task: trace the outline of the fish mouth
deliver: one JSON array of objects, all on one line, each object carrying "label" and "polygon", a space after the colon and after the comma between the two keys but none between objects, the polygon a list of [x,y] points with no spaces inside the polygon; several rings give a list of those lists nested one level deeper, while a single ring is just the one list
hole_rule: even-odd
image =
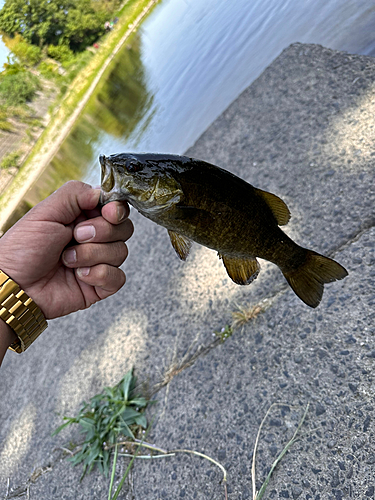
[{"label": "fish mouth", "polygon": [[111,158],[109,158],[104,155],[100,155],[99,160],[101,167],[101,190],[99,204],[102,208],[106,204],[113,201],[119,201],[128,200],[128,193],[126,189],[126,185],[124,185],[124,181],[121,181],[117,172],[114,164],[111,160]]},{"label": "fish mouth", "polygon": [[105,155],[100,155],[99,160],[101,167],[101,196],[100,203],[105,204],[108,200],[110,191],[114,188],[115,184],[115,180],[113,172],[113,169]]}]

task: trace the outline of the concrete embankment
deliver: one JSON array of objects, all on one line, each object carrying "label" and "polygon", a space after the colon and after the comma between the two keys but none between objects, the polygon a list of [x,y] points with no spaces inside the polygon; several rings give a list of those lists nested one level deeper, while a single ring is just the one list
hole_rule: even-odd
[{"label": "concrete embankment", "polygon": [[[277,467],[264,498],[323,499],[375,498],[375,407],[374,403],[375,341],[374,282],[375,278],[374,179],[375,149],[375,61],[371,58],[334,51],[315,45],[295,44],[289,47],[235,100],[187,153],[228,169],[261,189],[274,192],[287,203],[293,216],[285,230],[298,243],[335,258],[350,271],[347,279],[327,285],[321,306],[314,310],[307,307],[294,295],[275,266],[264,262],[258,279],[246,288],[231,283],[215,252],[195,245],[186,263],[180,262],[171,246],[166,231],[132,211],[136,231],[129,244],[129,256],[124,267],[129,281],[117,295],[87,311],[53,321],[42,337],[24,355],[8,354],[1,369],[0,496],[5,496],[9,477],[9,488],[29,489],[30,498],[98,499],[107,498],[108,481],[95,472],[79,481],[81,470],[67,463],[59,446],[81,439],[78,430],[67,430],[53,439],[50,434],[61,422],[61,415],[73,415],[82,400],[87,400],[105,386],[115,384],[132,365],[139,379],[151,386],[170,381],[153,396],[160,403],[151,410],[159,414],[147,439],[163,449],[182,448],[200,451],[220,462],[228,472],[228,499],[252,499],[251,458],[259,425],[271,403],[284,404],[272,410],[261,434],[257,464],[257,489],[264,479],[274,459],[292,435],[307,404],[311,405],[299,438]],[[120,497],[126,499],[224,499],[221,470],[213,464],[195,456],[137,461]],[[222,344],[213,335],[232,321],[231,314],[238,304],[246,308],[259,305],[256,315]],[[117,482],[127,463],[125,458],[116,475]]]}]

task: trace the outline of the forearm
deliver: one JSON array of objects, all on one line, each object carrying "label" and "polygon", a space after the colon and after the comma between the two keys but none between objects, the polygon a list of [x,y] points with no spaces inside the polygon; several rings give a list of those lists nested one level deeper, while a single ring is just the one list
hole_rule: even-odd
[{"label": "forearm", "polygon": [[0,366],[7,350],[11,343],[13,343],[17,338],[15,334],[11,328],[2,320],[0,318]]}]

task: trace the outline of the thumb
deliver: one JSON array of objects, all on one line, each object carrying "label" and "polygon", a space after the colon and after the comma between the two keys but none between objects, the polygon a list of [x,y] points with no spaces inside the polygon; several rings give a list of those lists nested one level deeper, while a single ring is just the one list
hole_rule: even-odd
[{"label": "thumb", "polygon": [[100,193],[100,189],[94,189],[88,184],[78,181],[69,181],[44,200],[35,206],[26,216],[34,220],[40,220],[56,222],[66,225],[71,223],[85,210],[91,210],[95,208],[99,201]]}]

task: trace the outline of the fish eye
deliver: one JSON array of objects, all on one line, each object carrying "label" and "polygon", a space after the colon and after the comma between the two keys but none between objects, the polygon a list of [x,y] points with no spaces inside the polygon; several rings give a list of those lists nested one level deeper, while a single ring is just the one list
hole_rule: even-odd
[{"label": "fish eye", "polygon": [[132,173],[137,172],[141,169],[141,165],[138,161],[131,159],[129,160],[127,160],[125,164],[125,167],[127,171]]}]

